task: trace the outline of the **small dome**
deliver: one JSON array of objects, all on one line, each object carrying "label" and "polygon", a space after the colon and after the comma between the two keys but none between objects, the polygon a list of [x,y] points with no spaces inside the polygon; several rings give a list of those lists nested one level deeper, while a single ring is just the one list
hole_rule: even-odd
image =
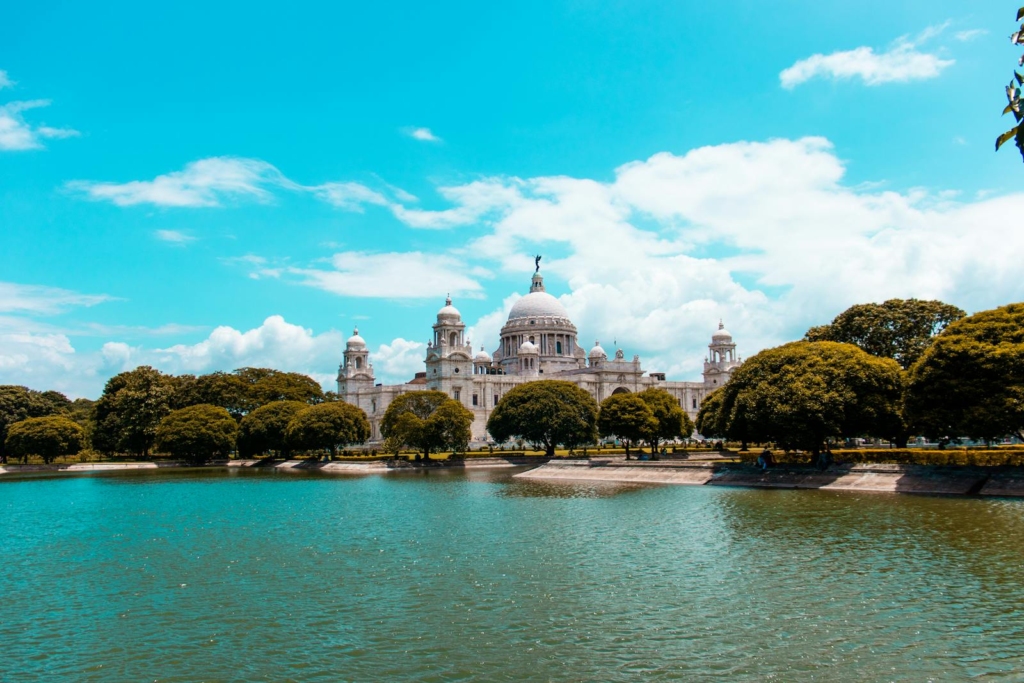
[{"label": "small dome", "polygon": [[450,296],[446,298],[446,305],[439,310],[437,316],[438,321],[448,321],[459,322],[461,319],[461,313],[452,304]]},{"label": "small dome", "polygon": [[526,341],[520,346],[518,351],[519,355],[537,355],[539,352],[538,347],[530,341]]},{"label": "small dome", "polygon": [[732,340],[732,336],[729,331],[725,329],[722,321],[720,319],[718,330],[713,334],[712,339],[715,340],[730,341]]},{"label": "small dome", "polygon": [[607,354],[601,346],[599,341],[595,341],[595,345],[592,349],[589,354],[589,359],[607,359]]},{"label": "small dome", "polygon": [[357,326],[353,332],[353,334],[347,341],[346,345],[348,349],[366,349],[366,342],[359,334]]},{"label": "small dome", "polygon": [[477,362],[491,363],[492,359],[491,355],[481,345],[480,351],[475,355],[474,360]]}]

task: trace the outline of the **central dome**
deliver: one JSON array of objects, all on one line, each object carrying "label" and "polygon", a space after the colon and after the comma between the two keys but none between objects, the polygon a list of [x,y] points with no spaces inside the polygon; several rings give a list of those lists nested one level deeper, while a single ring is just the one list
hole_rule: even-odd
[{"label": "central dome", "polygon": [[569,319],[567,311],[557,298],[543,291],[534,291],[517,300],[511,309],[508,320],[528,318],[553,317]]}]

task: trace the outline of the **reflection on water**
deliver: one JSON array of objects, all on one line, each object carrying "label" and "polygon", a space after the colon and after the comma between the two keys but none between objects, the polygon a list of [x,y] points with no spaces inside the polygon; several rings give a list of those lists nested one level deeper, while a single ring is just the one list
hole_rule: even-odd
[{"label": "reflection on water", "polygon": [[1024,501],[820,492],[546,483],[511,479],[514,470],[422,471],[356,478],[258,470],[224,472],[197,470],[3,481],[0,508],[7,522],[0,550],[0,640],[5,644],[0,679],[135,680],[780,680],[1020,680],[1024,621],[1020,550],[1024,545]]}]

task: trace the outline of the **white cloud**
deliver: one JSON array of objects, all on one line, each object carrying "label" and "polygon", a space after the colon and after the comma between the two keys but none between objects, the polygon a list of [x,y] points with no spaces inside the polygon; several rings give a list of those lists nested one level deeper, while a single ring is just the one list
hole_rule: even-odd
[{"label": "white cloud", "polygon": [[389,204],[388,200],[381,194],[360,183],[350,182],[328,183],[310,188],[317,197],[337,207],[351,211],[363,212],[363,204],[371,204],[384,206]]},{"label": "white cloud", "polygon": [[[461,254],[522,275],[522,292],[526,289],[534,253],[549,254],[542,263],[549,291],[560,296],[580,331],[580,342],[617,339],[628,355],[643,353],[646,367],[683,376],[697,375],[710,334],[721,317],[736,336],[744,355],[800,336],[810,325],[825,323],[850,304],[896,297],[940,298],[974,311],[1024,298],[1024,284],[1013,274],[1024,253],[1024,238],[1006,218],[1024,210],[1024,193],[963,202],[951,191],[886,191],[876,184],[844,184],[845,169],[829,141],[819,137],[758,143],[743,142],[695,149],[682,156],[664,152],[617,168],[613,182],[563,177],[488,179],[486,194],[494,199],[485,214],[458,203],[446,211],[466,223],[481,222],[490,232],[470,242]],[[472,338],[492,350],[515,294],[471,327]],[[475,201],[478,189],[447,188],[448,196]]]},{"label": "white cloud", "polygon": [[416,372],[422,372],[424,368],[425,344],[396,337],[390,344],[381,344],[376,352],[371,353],[370,357],[374,367],[374,373],[378,382],[389,383],[405,383],[413,379]]},{"label": "white cloud", "polygon": [[382,298],[419,298],[442,297],[447,294],[479,297],[482,288],[477,281],[463,274],[464,264],[449,255],[414,252],[370,253],[366,252],[341,252],[330,258],[331,270],[312,268],[289,268],[288,273],[299,277],[302,284],[344,296]]},{"label": "white cloud", "polygon": [[955,39],[961,42],[965,42],[973,40],[975,38],[988,34],[988,31],[984,29],[971,29],[958,32],[954,35]]},{"label": "white cloud", "polygon": [[150,181],[132,181],[125,183],[82,181],[72,181],[67,184],[68,189],[84,192],[90,199],[110,201],[119,206],[145,204],[180,207],[200,207],[219,206],[227,198],[248,197],[267,202],[271,196],[267,186],[295,187],[273,165],[257,159],[230,157],[211,157],[187,164],[183,170],[158,176]]},{"label": "white cloud", "polygon": [[852,50],[835,52],[828,55],[819,53],[798,61],[780,73],[780,81],[783,88],[791,89],[816,77],[828,77],[838,80],[860,78],[867,86],[875,86],[887,83],[929,79],[939,76],[942,71],[955,63],[953,59],[942,59],[938,55],[919,51],[919,46],[946,29],[947,23],[940,26],[928,28],[913,40],[902,36],[886,52],[876,53],[872,47],[859,47]]},{"label": "white cloud", "polygon": [[91,306],[110,300],[110,296],[84,294],[64,289],[35,285],[29,285],[7,282],[0,282],[0,313],[24,313],[42,315],[56,314],[75,306]]},{"label": "white cloud", "polygon": [[168,242],[179,246],[183,246],[188,243],[194,241],[196,238],[180,231],[163,229],[154,231],[156,238],[162,241]]},{"label": "white cloud", "polygon": [[[34,126],[25,119],[21,112],[47,107],[51,104],[50,100],[37,99],[24,101],[13,101],[0,106],[0,151],[23,151],[43,148],[40,138],[64,138],[80,136],[79,132],[69,128],[58,128],[45,125]],[[15,84],[9,77],[6,71],[0,70],[0,89],[11,87]]]},{"label": "white cloud", "polygon": [[40,126],[36,129],[36,133],[41,137],[55,139],[65,139],[73,137],[78,137],[82,134],[76,130],[68,128],[56,128],[48,126]]},{"label": "white cloud", "polygon": [[441,142],[441,138],[435,135],[429,128],[423,127],[418,127],[416,128],[408,129],[407,134],[416,140],[430,142]]},{"label": "white cloud", "polygon": [[49,102],[45,100],[36,100],[34,101],[21,101],[11,102],[0,107],[0,150],[13,151],[21,151],[41,148],[37,133],[21,114],[23,111],[35,108],[48,106]]}]

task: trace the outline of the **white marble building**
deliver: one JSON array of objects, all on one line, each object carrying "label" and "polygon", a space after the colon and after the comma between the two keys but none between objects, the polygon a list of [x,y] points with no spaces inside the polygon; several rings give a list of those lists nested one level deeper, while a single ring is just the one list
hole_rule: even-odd
[{"label": "white marble building", "polygon": [[704,397],[725,382],[740,363],[731,335],[720,323],[712,338],[701,382],[666,381],[664,373],[645,373],[638,355],[627,361],[619,349],[611,359],[597,341],[588,353],[578,342],[577,330],[560,301],[546,291],[539,271],[532,278],[530,292],[515,303],[500,334],[500,345],[491,355],[482,347],[475,353],[465,335],[465,324],[449,298],[438,313],[426,354],[425,371],[404,385],[376,385],[366,343],[356,330],[348,340],[337,379],[340,398],[365,410],[372,426],[371,442],[380,440],[380,422],[389,403],[399,394],[436,388],[463,403],[475,416],[472,428],[473,441],[479,445],[488,441],[486,421],[502,396],[516,385],[539,379],[555,379],[571,381],[588,391],[598,402],[615,393],[640,391],[650,387],[659,387],[674,395],[693,420]]}]

